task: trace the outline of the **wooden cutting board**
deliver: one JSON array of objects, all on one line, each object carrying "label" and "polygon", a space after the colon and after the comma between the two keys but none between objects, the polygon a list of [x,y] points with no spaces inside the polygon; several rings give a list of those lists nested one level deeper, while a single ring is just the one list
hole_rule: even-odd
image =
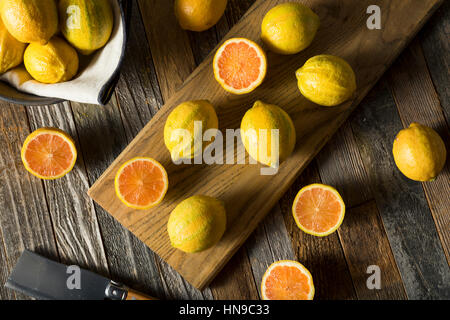
[{"label": "wooden cutting board", "polygon": [[[284,56],[268,53],[269,70],[266,80],[261,87],[249,95],[235,96],[224,91],[215,81],[212,69],[213,52],[193,73],[157,114],[99,179],[89,191],[89,195],[121,223],[158,254],[194,286],[201,289],[209,283],[244,242],[292,183],[347,118],[443,0],[304,0],[299,2],[306,4],[320,16],[321,26],[312,45],[302,53],[291,56]],[[163,127],[170,112],[181,102],[195,99],[209,99],[217,109],[221,130],[238,128],[243,116],[256,100],[278,105],[285,109],[293,118],[297,131],[297,144],[294,154],[282,164],[276,176],[260,176],[261,165],[174,165],[163,142]],[[228,229],[220,243],[213,248],[198,254],[186,254],[171,247],[166,228],[170,213],[179,202],[197,193],[219,198],[225,202],[228,216]],[[295,72],[309,57],[324,53],[337,55],[346,59],[353,67],[357,76],[358,90],[354,100],[334,108],[319,107],[302,97],[297,87]],[[161,162],[168,171],[170,183],[168,194],[162,204],[152,210],[138,211],[127,208],[116,198],[114,188],[114,176],[122,163],[137,156],[150,156]],[[226,39],[233,37],[245,37],[259,42],[260,26],[264,15],[271,7],[287,1],[259,0],[253,5],[242,19],[227,35]],[[382,30],[369,30],[366,25],[368,5],[376,4],[381,7]]]}]

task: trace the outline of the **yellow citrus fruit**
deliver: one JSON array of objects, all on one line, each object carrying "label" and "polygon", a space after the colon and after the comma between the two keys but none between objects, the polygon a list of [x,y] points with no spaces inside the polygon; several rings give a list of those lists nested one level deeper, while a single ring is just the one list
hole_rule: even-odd
[{"label": "yellow citrus fruit", "polygon": [[0,17],[0,74],[5,72],[12,68],[13,68],[22,63],[23,59],[23,56],[26,46],[27,45],[15,39],[8,31],[5,27]]},{"label": "yellow citrus fruit", "polygon": [[337,230],[342,224],[345,214],[345,203],[337,190],[329,186],[321,184],[314,184],[305,187],[299,191],[293,203],[292,210],[294,218],[299,228],[305,232],[312,235],[322,237],[329,235]]},{"label": "yellow citrus fruit", "polygon": [[224,13],[227,5],[227,0],[175,0],[175,13],[182,28],[186,30],[201,32],[211,28],[218,22]]},{"label": "yellow citrus fruit", "polygon": [[241,135],[242,141],[247,151],[252,158],[265,165],[274,167],[277,165],[276,160],[272,154],[272,130],[278,130],[279,138],[279,161],[281,162],[288,158],[294,150],[296,142],[296,131],[291,118],[284,110],[277,106],[257,101],[251,109],[247,111],[241,123]]},{"label": "yellow citrus fruit", "polygon": [[18,40],[24,43],[38,43],[43,44],[47,43],[52,36],[58,31],[58,14],[55,0],[0,0],[0,8],[1,16],[6,27],[11,34]]},{"label": "yellow citrus fruit", "polygon": [[303,265],[296,261],[283,260],[274,263],[269,267],[262,278],[261,289],[262,300],[313,300],[315,292],[312,275]]},{"label": "yellow citrus fruit", "polygon": [[57,179],[63,177],[72,170],[76,162],[77,156],[77,152],[74,141],[67,133],[55,128],[42,128],[35,131],[28,136],[25,141],[22,148],[21,155],[22,161],[27,171],[40,179],[51,180]]},{"label": "yellow citrus fruit", "polygon": [[432,128],[416,123],[412,123],[409,128],[400,131],[395,140],[393,146],[393,153],[395,162],[399,170],[408,178],[417,181],[430,181],[435,179],[444,167],[446,161],[447,155],[446,147],[441,137]]},{"label": "yellow citrus fruit", "polygon": [[226,229],[226,211],[222,202],[212,197],[198,195],[187,199],[178,204],[169,217],[167,228],[172,246],[185,252],[192,253],[203,251],[217,244],[222,237]]},{"label": "yellow citrus fruit", "polygon": [[266,15],[263,20],[261,34],[262,39],[271,51],[281,54],[295,54],[307,48],[312,42],[320,25],[320,19],[311,9],[299,3],[292,3],[281,4],[271,9]]},{"label": "yellow citrus fruit", "polygon": [[[196,152],[200,152],[213,141],[203,142],[200,146],[196,146],[194,142],[195,138],[195,122],[202,127],[202,131],[197,132],[199,141],[203,141],[203,134],[210,129],[218,129],[218,118],[214,108],[210,102],[205,100],[201,100],[197,101],[190,101],[182,103],[173,110],[167,119],[164,130],[164,138],[165,144],[171,154],[173,160],[176,161],[180,159],[189,159],[194,158]],[[180,133],[181,129],[185,134]]]},{"label": "yellow citrus fruit", "polygon": [[215,78],[224,89],[229,92],[235,94],[246,94],[253,91],[262,84],[266,75],[267,67],[267,61],[265,53],[259,45],[249,39],[241,38],[233,38],[226,41],[218,50],[215,55],[213,63],[213,67]]},{"label": "yellow citrus fruit", "polygon": [[115,191],[118,198],[127,206],[134,209],[145,210],[152,208],[162,202],[168,190],[168,176],[166,171],[162,165],[157,161],[151,158],[145,157],[139,157],[130,160],[123,164],[118,171],[115,178]]},{"label": "yellow citrus fruit", "polygon": [[347,62],[341,58],[330,55],[318,55],[308,60],[303,67],[299,69],[296,73],[298,81],[298,86],[302,94],[308,99],[313,102],[323,106],[336,106],[346,101],[351,98],[356,90],[356,78],[353,70]]},{"label": "yellow citrus fruit", "polygon": [[51,84],[63,82],[71,80],[76,74],[78,72],[79,62],[77,51],[61,38],[54,37],[45,45],[34,43],[30,44],[25,51],[24,58],[24,62],[26,69],[34,79],[42,83]]},{"label": "yellow citrus fruit", "polygon": [[67,41],[81,53],[87,55],[103,47],[109,41],[113,28],[114,20],[113,11],[109,0],[59,0],[60,27],[63,34]]}]

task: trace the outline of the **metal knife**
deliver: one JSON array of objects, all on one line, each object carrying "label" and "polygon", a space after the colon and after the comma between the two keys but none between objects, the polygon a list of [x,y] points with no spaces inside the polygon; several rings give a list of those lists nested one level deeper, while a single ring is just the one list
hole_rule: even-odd
[{"label": "metal knife", "polygon": [[80,268],[76,266],[67,266],[50,260],[25,249],[5,285],[6,287],[20,292],[26,295],[42,300],[157,300],[137,292],[97,274]]}]

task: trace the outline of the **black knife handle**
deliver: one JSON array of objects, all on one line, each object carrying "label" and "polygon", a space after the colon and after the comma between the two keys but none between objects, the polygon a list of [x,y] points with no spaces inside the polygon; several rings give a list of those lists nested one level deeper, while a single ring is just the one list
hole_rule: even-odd
[{"label": "black knife handle", "polygon": [[105,291],[105,295],[106,299],[111,300],[125,300],[126,298],[128,293],[126,289],[121,285],[117,283],[113,282],[111,282],[107,287]]}]

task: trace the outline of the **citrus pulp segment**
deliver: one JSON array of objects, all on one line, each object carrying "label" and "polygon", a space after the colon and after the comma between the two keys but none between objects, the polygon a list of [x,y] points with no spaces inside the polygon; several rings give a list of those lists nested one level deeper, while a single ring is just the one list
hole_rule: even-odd
[{"label": "citrus pulp segment", "polygon": [[41,128],[30,134],[26,139],[23,145],[21,153],[21,157],[26,170],[35,176],[42,179],[51,180],[57,179],[62,177],[72,170],[76,162],[77,156],[77,151],[74,143],[71,137],[63,131],[53,128]]},{"label": "citrus pulp segment", "polygon": [[115,179],[115,190],[118,197],[125,205],[131,208],[142,210],[149,209],[161,203],[168,189],[168,176],[166,171],[162,165],[154,159],[143,157],[139,157],[124,163],[117,173]]},{"label": "citrus pulp segment", "polygon": [[265,53],[259,45],[252,41],[244,38],[234,38],[228,40],[218,49],[213,62],[215,78],[225,90],[234,94],[245,94],[250,92],[257,88],[263,81],[266,75],[267,67],[267,61]]},{"label": "citrus pulp segment", "polygon": [[274,263],[268,268],[263,277],[261,287],[262,300],[313,300],[315,292],[312,275],[303,265],[295,261],[283,260]]},{"label": "citrus pulp segment", "polygon": [[305,232],[312,235],[321,237],[326,236],[334,232],[339,228],[343,221],[345,213],[345,205],[339,193],[332,187],[320,184],[313,184],[300,190],[295,199],[293,205],[292,210],[294,218],[299,228]]}]

